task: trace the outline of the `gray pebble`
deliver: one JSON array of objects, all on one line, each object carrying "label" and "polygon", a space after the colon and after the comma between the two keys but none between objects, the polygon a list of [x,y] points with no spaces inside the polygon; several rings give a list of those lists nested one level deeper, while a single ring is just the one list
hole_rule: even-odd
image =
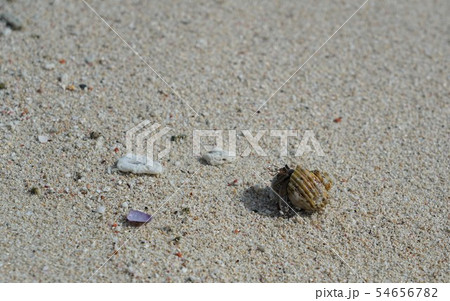
[{"label": "gray pebble", "polygon": [[21,30],[23,27],[21,20],[17,17],[9,13],[2,13],[0,16],[0,20],[1,20],[5,22],[7,26],[13,30]]},{"label": "gray pebble", "polygon": [[84,58],[84,59],[87,64],[91,64],[94,63],[95,59],[95,56],[93,55],[89,55]]},{"label": "gray pebble", "polygon": [[204,154],[202,157],[208,164],[213,165],[219,165],[227,163],[232,162],[236,159],[236,156],[234,156],[225,151],[224,151],[220,149],[216,148]]},{"label": "gray pebble", "polygon": [[107,209],[103,206],[99,206],[97,209],[97,212],[101,214],[104,214],[106,210]]},{"label": "gray pebble", "polygon": [[257,248],[256,249],[261,252],[264,253],[266,250],[264,246],[262,245],[257,245]]},{"label": "gray pebble", "polygon": [[0,35],[8,36],[10,35],[12,31],[11,28],[7,27],[0,33]]},{"label": "gray pebble", "polygon": [[60,74],[62,75],[58,76],[58,81],[61,82],[62,85],[65,86],[67,85],[69,81],[69,77],[68,75],[64,73],[65,74]]}]

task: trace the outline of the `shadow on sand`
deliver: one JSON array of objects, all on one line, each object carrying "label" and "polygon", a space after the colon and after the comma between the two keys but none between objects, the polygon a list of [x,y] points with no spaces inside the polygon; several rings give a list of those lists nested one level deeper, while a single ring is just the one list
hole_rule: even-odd
[{"label": "shadow on sand", "polygon": [[273,195],[272,191],[270,187],[257,184],[252,186],[245,190],[242,196],[241,200],[246,208],[248,210],[261,215],[264,216],[276,218],[282,217],[288,219],[298,215],[303,218],[310,216],[310,213],[304,211],[298,210],[293,209],[293,205],[289,203],[288,207],[284,202],[282,207],[283,213],[280,210],[279,205],[277,200],[277,196]]}]

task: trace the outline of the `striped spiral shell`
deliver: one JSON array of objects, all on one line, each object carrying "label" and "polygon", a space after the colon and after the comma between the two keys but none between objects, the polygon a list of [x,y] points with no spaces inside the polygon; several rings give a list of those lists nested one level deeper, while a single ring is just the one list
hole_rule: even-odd
[{"label": "striped spiral shell", "polygon": [[331,189],[332,183],[327,173],[322,173],[316,170],[312,171],[305,169],[298,165],[295,169],[291,169],[287,166],[281,168],[275,177],[272,183],[272,187],[277,194],[284,200],[287,198],[295,208],[310,211],[318,211],[324,208],[328,204],[329,200],[328,191]]}]

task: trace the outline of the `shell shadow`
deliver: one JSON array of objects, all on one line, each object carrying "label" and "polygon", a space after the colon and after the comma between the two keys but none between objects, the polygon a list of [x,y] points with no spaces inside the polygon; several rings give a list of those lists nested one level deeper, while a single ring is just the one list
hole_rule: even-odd
[{"label": "shell shadow", "polygon": [[282,206],[283,212],[280,210],[278,202],[272,191],[271,187],[260,185],[253,185],[245,190],[242,196],[241,200],[246,208],[248,210],[258,214],[264,216],[275,218],[286,218],[288,219],[296,216],[297,215],[303,218],[308,217],[312,214],[310,212],[306,212],[302,210],[294,210],[292,204]]},{"label": "shell shadow", "polygon": [[241,200],[246,208],[248,210],[261,215],[271,217],[284,217],[279,210],[278,204],[275,200],[271,198],[271,190],[269,187],[260,185],[253,185],[245,190],[242,195]]}]

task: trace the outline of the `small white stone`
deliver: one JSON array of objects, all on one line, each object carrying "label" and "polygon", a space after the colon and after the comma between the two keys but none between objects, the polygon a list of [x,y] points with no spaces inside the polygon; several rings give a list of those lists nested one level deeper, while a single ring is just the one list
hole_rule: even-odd
[{"label": "small white stone", "polygon": [[53,70],[55,68],[55,64],[51,63],[48,63],[44,64],[43,68],[46,70]]},{"label": "small white stone", "polygon": [[11,34],[12,30],[8,27],[4,29],[3,34],[5,36],[9,36]]},{"label": "small white stone", "polygon": [[64,73],[59,76],[58,77],[59,83],[60,81],[61,86],[65,88],[68,85],[69,81],[69,76],[66,74]]},{"label": "small white stone", "polygon": [[105,141],[104,136],[103,138],[102,136],[98,138],[95,143],[95,149],[98,151],[104,151],[105,147],[104,148]]},{"label": "small white stone", "polygon": [[145,156],[135,155],[131,154],[127,154],[127,155],[119,159],[117,163],[117,167],[120,171],[125,172],[130,172],[136,174],[150,174],[157,175],[163,173],[163,168],[161,164]]},{"label": "small white stone", "polygon": [[48,142],[49,138],[47,136],[39,135],[38,137],[38,141],[41,143],[45,143]]},{"label": "small white stone", "polygon": [[128,208],[128,202],[124,202],[123,204],[122,202],[122,207],[124,208]]},{"label": "small white stone", "polygon": [[236,156],[231,155],[227,152],[217,148],[216,148],[206,153],[201,157],[209,164],[212,165],[219,165],[231,162],[235,160]]},{"label": "small white stone", "polygon": [[95,55],[91,54],[89,54],[89,55],[84,58],[84,59],[87,64],[91,64],[94,63],[95,59]]},{"label": "small white stone", "polygon": [[99,206],[97,209],[97,212],[101,214],[104,214],[106,210],[107,209],[103,206]]},{"label": "small white stone", "polygon": [[200,48],[204,48],[208,46],[208,41],[205,39],[198,39],[196,42],[196,47]]}]

